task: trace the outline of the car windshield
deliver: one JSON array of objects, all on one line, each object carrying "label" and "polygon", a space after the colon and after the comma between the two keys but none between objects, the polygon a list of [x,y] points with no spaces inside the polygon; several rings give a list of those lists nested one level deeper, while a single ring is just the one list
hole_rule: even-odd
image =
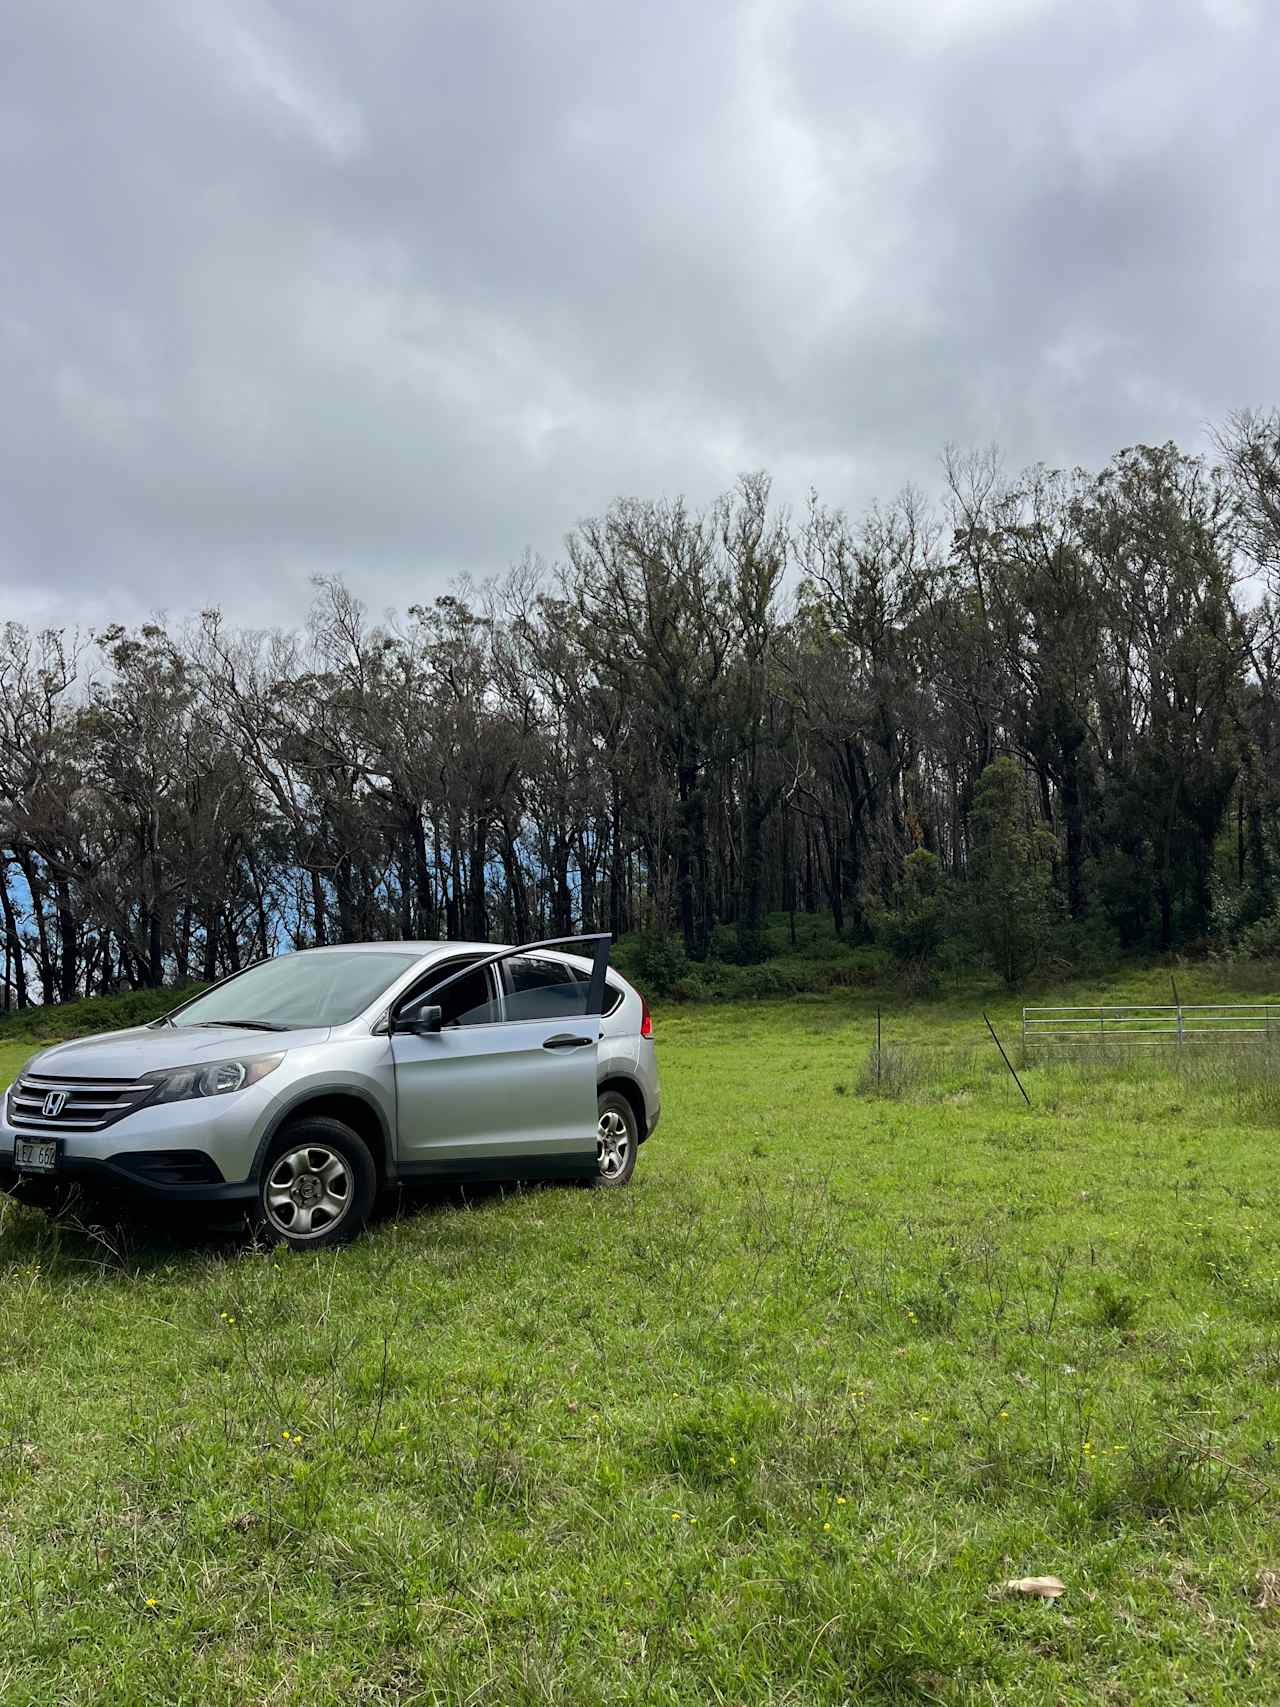
[{"label": "car windshield", "polygon": [[176,1028],[243,1023],[266,1028],[297,1029],[338,1025],[352,1020],[421,959],[422,955],[389,951],[327,951],[290,953],[258,964],[196,1000],[171,1019]]}]

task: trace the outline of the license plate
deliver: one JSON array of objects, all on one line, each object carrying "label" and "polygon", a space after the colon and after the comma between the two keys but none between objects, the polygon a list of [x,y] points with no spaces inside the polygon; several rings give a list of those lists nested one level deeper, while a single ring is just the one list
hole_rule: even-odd
[{"label": "license plate", "polygon": [[58,1145],[57,1140],[30,1140],[19,1137],[15,1139],[14,1156],[14,1166],[18,1171],[48,1173],[57,1169]]}]

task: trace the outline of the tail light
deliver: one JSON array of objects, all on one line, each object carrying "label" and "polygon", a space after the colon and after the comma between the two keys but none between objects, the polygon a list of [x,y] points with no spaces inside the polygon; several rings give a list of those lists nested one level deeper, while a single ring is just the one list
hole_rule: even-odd
[{"label": "tail light", "polygon": [[647,1000],[642,994],[642,1015],[640,1033],[641,1038],[651,1039],[653,1035],[653,1021]]}]

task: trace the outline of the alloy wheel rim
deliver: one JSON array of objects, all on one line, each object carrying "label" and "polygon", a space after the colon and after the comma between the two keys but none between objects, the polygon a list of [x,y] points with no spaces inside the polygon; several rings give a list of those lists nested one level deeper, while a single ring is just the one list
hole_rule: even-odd
[{"label": "alloy wheel rim", "polygon": [[598,1120],[597,1137],[598,1166],[600,1175],[607,1179],[615,1178],[625,1170],[630,1150],[631,1140],[630,1131],[624,1118],[616,1109],[608,1109],[601,1113]]},{"label": "alloy wheel rim", "polygon": [[352,1178],[349,1165],[341,1155],[325,1146],[301,1145],[284,1153],[272,1166],[264,1193],[264,1211],[273,1229],[292,1238],[307,1239],[318,1238],[338,1224],[347,1215],[352,1199]]}]

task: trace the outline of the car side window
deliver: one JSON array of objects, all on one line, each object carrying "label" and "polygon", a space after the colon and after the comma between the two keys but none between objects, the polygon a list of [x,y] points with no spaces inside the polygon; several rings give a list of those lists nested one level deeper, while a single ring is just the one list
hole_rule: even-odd
[{"label": "car side window", "polygon": [[505,1011],[507,1020],[569,1019],[586,1015],[590,983],[563,963],[538,956],[521,955],[512,957],[501,964],[506,996]]},{"label": "car side window", "polygon": [[[624,999],[624,990],[612,977],[606,976],[602,1009],[602,1017],[608,1017],[620,1006]],[[589,984],[589,974],[576,968],[570,968],[570,975],[585,985]]]},{"label": "car side window", "polygon": [[458,961],[434,968],[410,999],[427,999],[438,1004],[442,1011],[442,1028],[497,1023],[501,1017],[490,970],[483,966],[450,984],[436,996],[432,994],[433,987],[459,971],[470,962]]}]

